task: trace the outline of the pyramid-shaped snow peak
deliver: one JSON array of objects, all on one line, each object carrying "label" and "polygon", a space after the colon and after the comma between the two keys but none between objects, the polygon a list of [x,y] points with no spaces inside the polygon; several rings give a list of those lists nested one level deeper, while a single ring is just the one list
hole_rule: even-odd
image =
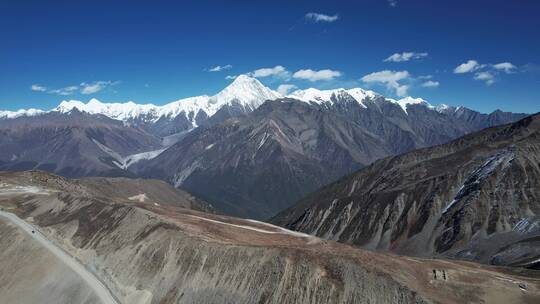
[{"label": "pyramid-shaped snow peak", "polygon": [[280,94],[268,88],[255,78],[244,75],[239,75],[232,83],[216,95],[212,97],[213,101],[220,106],[234,102],[251,109],[254,109],[258,107],[267,100],[277,99],[282,97]]}]

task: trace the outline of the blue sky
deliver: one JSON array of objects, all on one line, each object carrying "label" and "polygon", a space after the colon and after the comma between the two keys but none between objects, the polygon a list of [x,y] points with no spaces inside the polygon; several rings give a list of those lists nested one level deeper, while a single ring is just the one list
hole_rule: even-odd
[{"label": "blue sky", "polygon": [[[214,94],[232,81],[226,77],[246,73],[257,76],[263,83],[274,89],[284,84],[301,88],[361,87],[371,89],[393,98],[405,95],[424,98],[434,104],[462,105],[485,112],[497,109],[519,112],[540,112],[540,33],[540,2],[532,0],[508,1],[415,1],[411,0],[289,1],[199,1],[189,4],[184,1],[128,1],[113,4],[108,1],[0,1],[0,109],[9,110],[31,107],[49,109],[65,99],[88,100],[95,97],[103,101],[129,101],[162,104],[185,97],[204,94]],[[218,71],[209,71],[217,66],[226,67]]]}]

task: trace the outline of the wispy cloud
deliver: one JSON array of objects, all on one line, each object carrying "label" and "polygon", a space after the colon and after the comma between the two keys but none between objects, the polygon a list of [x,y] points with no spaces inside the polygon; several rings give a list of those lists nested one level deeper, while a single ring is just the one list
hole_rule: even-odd
[{"label": "wispy cloud", "polygon": [[528,63],[520,67],[520,70],[524,72],[528,72],[539,73],[540,71],[540,65],[533,63]]},{"label": "wispy cloud", "polygon": [[400,62],[409,61],[413,59],[419,59],[424,58],[428,56],[428,53],[424,52],[404,52],[400,53],[395,53],[384,60],[386,62]]},{"label": "wispy cloud", "polygon": [[516,66],[509,62],[503,62],[501,63],[495,64],[494,63],[493,68],[497,70],[503,71],[508,74],[515,72],[517,68]]},{"label": "wispy cloud", "polygon": [[429,88],[434,88],[439,86],[440,84],[438,81],[434,81],[430,80],[425,82],[420,86],[424,87]]},{"label": "wispy cloud", "polygon": [[343,74],[339,71],[327,69],[319,70],[319,71],[308,69],[303,69],[298,71],[293,74],[293,78],[311,81],[311,82],[320,81],[329,81],[341,76]]},{"label": "wispy cloud", "polygon": [[517,72],[517,67],[513,64],[509,62],[503,62],[495,64],[481,64],[475,60],[469,60],[465,63],[461,64],[454,69],[454,73],[459,74],[471,73],[473,72],[475,73],[473,78],[474,80],[483,81],[489,86],[490,86],[496,82],[497,75],[501,73],[511,74]]},{"label": "wispy cloud", "polygon": [[230,69],[232,68],[232,65],[228,64],[223,66],[218,65],[213,67],[207,70],[210,72],[218,72]]},{"label": "wispy cloud", "polygon": [[238,75],[228,75],[224,78],[228,80],[233,80],[237,78]]},{"label": "wispy cloud", "polygon": [[246,74],[249,76],[257,78],[261,78],[273,76],[274,77],[284,78],[288,78],[290,75],[286,68],[280,65],[277,65],[277,66],[269,68],[261,68],[248,73]]},{"label": "wispy cloud", "polygon": [[305,15],[305,17],[308,21],[309,20],[316,22],[325,22],[329,23],[337,21],[339,18],[339,16],[337,14],[333,15],[329,15],[311,12],[310,12]]},{"label": "wispy cloud", "polygon": [[495,75],[488,71],[484,71],[482,72],[477,72],[474,77],[475,80],[485,81],[486,85],[490,86],[491,85],[495,82]]},{"label": "wispy cloud", "polygon": [[482,67],[476,60],[469,60],[465,63],[463,63],[458,66],[454,69],[454,73],[456,74],[460,74],[472,72]]},{"label": "wispy cloud", "polygon": [[282,95],[286,95],[292,90],[297,88],[297,86],[292,84],[282,84],[278,86],[277,91]]},{"label": "wispy cloud", "polygon": [[56,89],[48,91],[48,93],[53,94],[61,95],[63,96],[72,95],[76,93],[79,89],[79,87],[77,86],[67,86],[67,87]]},{"label": "wispy cloud", "polygon": [[65,96],[72,95],[78,93],[86,95],[93,94],[103,90],[109,87],[119,84],[119,81],[93,81],[95,82],[88,83],[84,82],[79,85],[73,85],[60,88],[56,89],[50,89],[45,86],[35,84],[31,86],[31,91],[41,92]]},{"label": "wispy cloud", "polygon": [[397,0],[387,0],[388,4],[392,7],[396,7],[397,5]]},{"label": "wispy cloud", "polygon": [[382,70],[384,71],[375,72],[364,76],[360,79],[366,83],[377,83],[382,84],[386,86],[388,90],[395,92],[396,96],[402,97],[406,96],[409,88],[409,85],[401,83],[404,81],[410,81],[411,77],[410,73],[407,71],[398,71]]},{"label": "wispy cloud", "polygon": [[31,84],[31,89],[32,91],[41,92],[46,92],[47,90],[47,88],[41,85],[37,84],[33,84],[32,86]]},{"label": "wispy cloud", "polygon": [[[301,80],[305,80],[313,82],[318,81],[325,81],[332,80],[342,75],[342,73],[338,71],[327,69],[320,70],[304,69],[299,70],[294,73],[289,72],[283,65],[277,65],[273,67],[263,68],[257,69],[253,71],[244,74],[251,77],[260,78],[271,77],[275,79],[283,80],[288,81],[292,78]],[[229,75],[224,78],[229,79],[235,79],[238,75]]]},{"label": "wispy cloud", "polygon": [[120,82],[106,81],[96,81],[92,83],[84,83],[84,82],[80,84],[80,90],[81,94],[87,95],[96,93],[108,87],[118,84]]}]

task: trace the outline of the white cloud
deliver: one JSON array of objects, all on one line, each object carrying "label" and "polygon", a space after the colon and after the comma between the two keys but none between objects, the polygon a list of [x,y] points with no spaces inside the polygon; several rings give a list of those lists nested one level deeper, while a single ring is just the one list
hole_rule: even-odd
[{"label": "white cloud", "polygon": [[225,79],[232,80],[236,79],[238,75],[227,75],[225,78]]},{"label": "white cloud", "polygon": [[474,60],[469,60],[469,61],[458,66],[453,72],[459,74],[466,73],[475,72],[473,79],[476,80],[483,81],[489,86],[495,83],[495,78],[503,72],[507,74],[511,74],[518,70],[516,66],[509,62],[503,62],[496,64],[480,64]]},{"label": "white cloud", "polygon": [[262,78],[272,76],[277,77],[286,78],[289,76],[289,72],[282,66],[281,65],[277,65],[277,66],[270,68],[262,68],[246,74],[249,76],[257,78]]},{"label": "white cloud", "polygon": [[409,86],[399,82],[404,81],[410,81],[411,77],[408,71],[395,71],[385,70],[383,71],[375,72],[364,76],[360,79],[366,83],[377,83],[384,84],[389,90],[393,90],[397,96],[401,97],[406,96]]},{"label": "white cloud", "polygon": [[79,87],[77,86],[70,86],[66,87],[48,91],[48,93],[66,96],[68,95],[72,95],[73,94],[79,90]]},{"label": "white cloud", "polygon": [[408,61],[412,59],[420,59],[428,56],[428,53],[422,52],[424,53],[412,52],[405,52],[401,53],[396,53],[390,56],[383,61],[388,62],[399,62]]},{"label": "white cloud", "polygon": [[311,81],[312,82],[323,80],[323,81],[334,80],[332,79],[342,76],[341,72],[333,70],[327,69],[325,69],[317,71],[309,69],[303,69],[298,71],[293,74],[293,78]]},{"label": "white cloud", "polygon": [[41,85],[37,84],[33,84],[32,86],[31,84],[31,89],[32,91],[41,92],[46,92],[48,89],[45,87]]},{"label": "white cloud", "polygon": [[476,60],[468,60],[467,62],[460,65],[454,69],[454,73],[459,74],[467,73],[472,72],[482,67]]},{"label": "white cloud", "polygon": [[397,5],[397,0],[387,0],[390,6],[392,7],[396,7]]},{"label": "white cloud", "polygon": [[486,85],[492,85],[495,81],[495,75],[488,71],[483,71],[485,72],[479,72],[475,74],[474,79],[476,80],[485,81]]},{"label": "white cloud", "polygon": [[493,68],[497,70],[501,70],[508,74],[512,73],[517,69],[516,66],[509,62],[503,62],[501,63],[495,64],[494,63]]},{"label": "white cloud", "polygon": [[282,95],[286,95],[292,90],[297,88],[297,86],[292,84],[281,84],[277,89],[278,93],[280,93]]},{"label": "white cloud", "polygon": [[430,80],[425,82],[421,85],[422,87],[431,88],[437,87],[441,84],[437,81],[434,81]]},{"label": "white cloud", "polygon": [[339,18],[339,16],[337,14],[333,15],[329,15],[311,12],[309,14],[308,12],[305,16],[306,19],[311,20],[315,22],[334,22],[338,20]]},{"label": "white cloud", "polygon": [[232,65],[228,64],[223,66],[218,65],[207,70],[210,72],[218,72],[230,69],[232,68]]},{"label": "white cloud", "polygon": [[85,95],[92,94],[96,93],[110,86],[116,85],[119,82],[105,81],[96,81],[92,83],[84,83],[84,82],[80,84],[80,93]]},{"label": "white cloud", "polygon": [[[116,85],[120,82],[118,81],[94,81],[96,82],[88,83],[84,82],[78,85],[67,86],[62,88],[56,89],[50,89],[45,86],[35,84],[31,86],[31,91],[44,92],[50,94],[55,94],[64,96],[71,95],[76,93],[87,94],[92,94],[100,91],[108,87]],[[147,83],[144,87],[148,87]]]}]

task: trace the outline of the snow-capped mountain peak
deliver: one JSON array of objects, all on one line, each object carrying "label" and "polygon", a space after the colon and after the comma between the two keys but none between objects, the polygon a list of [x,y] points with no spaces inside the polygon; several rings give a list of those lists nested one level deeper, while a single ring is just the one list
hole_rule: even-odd
[{"label": "snow-capped mountain peak", "polygon": [[85,104],[82,102],[76,100],[62,101],[59,106],[52,110],[63,113],[68,112],[76,108],[80,111],[86,112],[92,114],[102,114],[114,119],[125,120],[138,117],[149,113],[157,108],[157,106],[150,104],[137,104],[131,101],[124,103],[104,103],[94,98],[93,98]]},{"label": "snow-capped mountain peak", "polygon": [[409,96],[407,97],[406,97],[396,101],[397,100],[389,99],[389,100],[397,104],[402,108],[405,113],[407,113],[407,107],[410,105],[423,105],[434,111],[435,107],[425,100],[421,98],[414,98],[410,96]]},{"label": "snow-capped mountain peak", "polygon": [[330,102],[333,95],[338,92],[344,89],[324,90],[320,90],[313,88],[309,88],[304,90],[298,90],[291,93],[288,97],[300,100],[306,102],[314,102],[319,104],[326,102]]},{"label": "snow-capped mountain peak", "polygon": [[230,85],[211,98],[211,102],[216,104],[220,107],[226,104],[231,104],[233,101],[252,110],[258,107],[267,100],[277,99],[282,97],[280,94],[268,88],[255,78],[244,75],[239,75]]},{"label": "snow-capped mountain peak", "polygon": [[363,102],[367,99],[372,99],[379,95],[372,91],[364,90],[360,88],[355,88],[347,90],[342,88],[338,89],[328,90],[319,90],[314,88],[310,88],[305,90],[298,90],[293,92],[286,97],[297,99],[306,102],[314,102],[319,104],[324,103],[333,103],[332,97],[337,97],[347,95],[353,97],[361,106],[366,107]]},{"label": "snow-capped mountain peak", "polygon": [[93,114],[102,114],[114,119],[126,121],[132,119],[141,119],[155,121],[163,117],[165,118],[172,119],[183,113],[193,122],[199,111],[204,111],[206,115],[211,116],[217,112],[222,106],[236,102],[252,111],[268,99],[276,99],[282,96],[266,87],[256,79],[245,75],[239,75],[231,84],[214,96],[210,97],[205,95],[181,99],[162,106],[158,106],[153,104],[137,104],[131,101],[124,103],[104,103],[94,98],[85,103],[75,100],[62,101],[53,111],[58,111],[63,113],[68,112],[75,108],[81,111]]},{"label": "snow-capped mountain peak", "polygon": [[55,111],[62,113],[66,113],[70,111],[75,108],[82,110],[86,106],[83,102],[75,100],[63,100],[57,107],[52,110]]},{"label": "snow-capped mountain peak", "polygon": [[42,114],[47,112],[37,109],[30,108],[32,109],[22,109],[15,111],[0,111],[0,119],[4,118],[5,119],[10,119],[27,116],[34,116]]}]

